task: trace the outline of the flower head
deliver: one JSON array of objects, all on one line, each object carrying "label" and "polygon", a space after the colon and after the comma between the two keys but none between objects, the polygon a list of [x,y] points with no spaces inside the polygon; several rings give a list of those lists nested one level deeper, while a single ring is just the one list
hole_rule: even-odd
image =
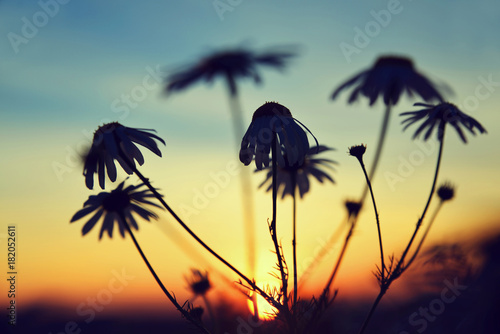
[{"label": "flower head", "polygon": [[406,91],[410,97],[415,93],[426,101],[437,100],[442,101],[442,97],[432,82],[415,70],[412,60],[408,58],[396,56],[384,56],[377,59],[373,67],[358,74],[351,78],[336,89],[332,95],[332,99],[335,99],[340,92],[356,84],[347,102],[351,103],[357,100],[360,93],[370,99],[370,105],[373,105],[379,96],[383,96],[385,105],[396,105],[401,95]]},{"label": "flower head", "polygon": [[309,144],[306,132],[303,129],[292,116],[290,110],[284,106],[275,102],[267,102],[257,109],[254,114],[251,123],[242,140],[239,156],[242,163],[249,166],[255,155],[255,161],[257,169],[261,169],[269,166],[269,156],[273,140],[277,135],[276,146],[278,166],[283,168],[297,164],[302,164],[309,149]]},{"label": "flower head", "polygon": [[350,147],[348,152],[349,154],[350,155],[355,157],[359,159],[357,160],[361,160],[366,150],[366,145],[362,144],[360,145],[355,145]]},{"label": "flower head", "polygon": [[[333,166],[336,162],[329,159],[315,158],[316,155],[322,152],[335,150],[334,149],[322,145],[310,148],[302,164],[287,165],[285,158],[285,166],[283,167],[278,166],[277,177],[277,183],[278,189],[282,189],[282,199],[287,195],[293,196],[297,188],[301,198],[309,191],[310,187],[309,177],[312,176],[318,180],[321,184],[326,179],[333,183],[336,183],[331,176],[320,167],[324,167],[334,170]],[[270,166],[262,170],[267,170],[266,178],[259,186],[259,188],[268,182],[271,182],[265,191],[270,191],[272,188],[272,167]],[[295,177],[295,186],[293,183],[293,177]]]},{"label": "flower head", "polygon": [[86,222],[82,229],[82,235],[86,235],[94,227],[101,217],[104,217],[99,236],[100,240],[106,230],[111,239],[115,222],[118,224],[119,232],[123,238],[125,235],[125,223],[138,230],[138,225],[132,213],[136,214],[149,222],[151,218],[158,219],[157,215],[144,207],[145,204],[161,208],[160,206],[147,199],[155,196],[149,189],[141,190],[139,189],[146,185],[142,184],[136,186],[131,185],[124,188],[124,181],[119,184],[117,188],[110,192],[102,192],[97,195],[91,195],[84,204],[84,208],[78,211],[72,218],[70,222],[72,223],[94,212],[96,213]]},{"label": "flower head", "polygon": [[255,83],[261,83],[261,78],[257,69],[258,65],[268,66],[280,69],[284,68],[288,59],[296,55],[291,50],[271,50],[259,53],[243,48],[237,48],[215,52],[202,58],[199,62],[178,71],[170,75],[167,80],[166,92],[177,91],[182,90],[199,81],[204,80],[208,82],[212,82],[214,78],[218,76],[229,79],[230,91],[232,96],[237,95],[236,86],[233,81],[237,77],[249,77],[253,79]]},{"label": "flower head", "polygon": [[191,269],[192,274],[190,278],[186,277],[185,278],[189,286],[189,289],[196,295],[205,295],[207,292],[211,287],[211,285],[208,276],[208,272],[202,273],[200,270],[196,269]]},{"label": "flower head", "polygon": [[165,145],[164,140],[154,134],[150,133],[153,129],[139,129],[126,127],[117,122],[113,122],[102,125],[98,128],[94,134],[92,145],[85,158],[83,175],[85,176],[86,184],[89,189],[93,189],[94,182],[93,177],[93,173],[98,174],[100,187],[104,190],[106,169],[109,178],[113,183],[116,179],[117,175],[114,159],[118,161],[127,174],[132,174],[135,167],[134,158],[141,166],[144,162],[144,158],[140,151],[134,143],[136,143],[145,147],[157,155],[161,157],[161,152],[153,139],[157,139]]},{"label": "flower head", "polygon": [[424,136],[424,140],[428,139],[436,125],[438,125],[438,139],[442,141],[442,135],[446,124],[452,125],[455,129],[464,143],[468,142],[461,127],[463,127],[474,135],[476,134],[474,130],[475,128],[481,133],[486,133],[485,128],[473,118],[467,115],[458,109],[458,107],[450,103],[443,102],[437,105],[432,105],[420,103],[415,103],[414,106],[422,106],[427,108],[418,111],[406,112],[400,114],[400,116],[408,116],[404,121],[403,119],[402,124],[407,123],[403,129],[404,131],[411,125],[421,120],[424,120],[416,130],[413,136],[414,139],[420,135],[424,129],[427,129]]},{"label": "flower head", "polygon": [[357,201],[347,200],[345,202],[345,206],[348,212],[349,217],[356,217],[361,209],[362,205],[363,204]]},{"label": "flower head", "polygon": [[455,187],[450,183],[448,182],[446,182],[440,186],[437,190],[436,192],[442,202],[450,200],[454,197],[455,189]]}]

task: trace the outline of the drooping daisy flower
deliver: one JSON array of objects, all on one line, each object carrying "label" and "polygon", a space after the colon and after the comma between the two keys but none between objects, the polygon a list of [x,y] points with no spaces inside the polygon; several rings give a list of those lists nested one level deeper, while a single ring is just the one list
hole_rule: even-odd
[{"label": "drooping daisy flower", "polygon": [[134,143],[141,145],[152,151],[152,152],[161,157],[161,153],[154,139],[158,140],[165,145],[164,140],[150,132],[155,130],[149,129],[139,129],[126,127],[117,122],[113,122],[102,125],[98,128],[94,134],[92,145],[85,159],[83,174],[88,188],[93,189],[94,182],[93,177],[94,173],[98,174],[100,188],[104,190],[106,170],[109,178],[113,183],[116,179],[117,174],[114,160],[117,160],[128,175],[132,174],[135,167],[135,159],[141,166],[144,162],[143,155]]},{"label": "drooping daisy flower", "polygon": [[464,143],[468,143],[462,127],[474,135],[475,135],[475,128],[481,133],[485,133],[487,132],[481,124],[473,118],[460,111],[454,104],[444,102],[437,105],[432,105],[421,103],[415,103],[414,106],[422,106],[427,108],[421,110],[401,113],[400,116],[409,116],[401,122],[403,124],[407,123],[403,129],[403,131],[412,125],[419,121],[424,120],[417,129],[413,136],[414,139],[418,137],[425,129],[427,129],[424,136],[424,140],[427,140],[431,135],[435,127],[438,126],[438,139],[442,141],[442,133],[446,124],[453,126]]},{"label": "drooping daisy flower", "polygon": [[289,109],[282,105],[275,102],[267,102],[257,109],[254,114],[251,123],[242,140],[239,156],[242,163],[249,166],[255,155],[255,162],[258,170],[269,166],[270,161],[269,157],[273,140],[277,136],[276,144],[277,160],[278,166],[284,168],[287,166],[299,165],[303,164],[305,156],[309,150],[309,144],[306,132],[296,121],[293,117]]},{"label": "drooping daisy flower", "polygon": [[[322,145],[321,145],[320,146],[310,148],[304,160],[303,164],[288,165],[285,158],[285,167],[278,167],[277,180],[278,189],[281,189],[282,193],[281,197],[282,199],[287,195],[293,196],[297,188],[301,198],[309,191],[310,187],[309,177],[315,177],[321,184],[325,180],[335,183],[334,179],[325,171],[320,167],[325,167],[333,170],[334,169],[332,165],[337,163],[331,159],[315,158],[315,155],[327,151],[335,150]],[[263,169],[267,171],[266,179],[259,185],[259,188],[263,186],[268,182],[271,182],[265,191],[270,191],[272,188],[272,167],[270,166]]]},{"label": "drooping daisy flower", "polygon": [[[111,239],[112,238],[114,226],[116,221],[121,236],[125,237],[125,228],[124,223],[138,230],[138,223],[132,214],[133,212],[149,222],[151,218],[158,219],[157,215],[143,206],[150,205],[160,208],[160,206],[150,201],[149,198],[155,197],[153,193],[147,189],[141,190],[144,184],[136,185],[138,186],[130,185],[124,188],[124,181],[119,184],[117,188],[110,192],[102,192],[97,195],[91,195],[84,204],[84,208],[78,211],[72,218],[70,222],[72,223],[94,212],[93,216],[86,222],[82,229],[82,235],[85,235],[92,230],[102,216],[103,220],[99,236],[100,240],[106,231]],[[126,219],[125,223],[122,218]]]},{"label": "drooping daisy flower", "polygon": [[357,100],[360,93],[370,100],[370,105],[373,105],[379,96],[383,97],[385,105],[396,105],[401,95],[406,91],[410,97],[416,94],[426,101],[436,100],[443,101],[442,97],[431,81],[415,70],[412,60],[406,57],[394,56],[383,56],[378,58],[373,67],[358,74],[351,78],[336,89],[332,95],[332,99],[336,98],[340,92],[354,86],[350,96],[348,102],[351,103]]},{"label": "drooping daisy flower", "polygon": [[295,56],[295,52],[287,50],[281,50],[260,52],[256,52],[243,48],[233,49],[218,51],[204,57],[194,64],[171,74],[166,80],[167,81],[166,92],[180,91],[198,82],[203,80],[210,83],[217,77],[221,77],[227,81],[231,96],[236,96],[237,92],[236,79],[249,77],[257,84],[261,83],[261,78],[256,67],[261,66],[267,66],[276,68],[280,70],[284,68],[289,58]]}]

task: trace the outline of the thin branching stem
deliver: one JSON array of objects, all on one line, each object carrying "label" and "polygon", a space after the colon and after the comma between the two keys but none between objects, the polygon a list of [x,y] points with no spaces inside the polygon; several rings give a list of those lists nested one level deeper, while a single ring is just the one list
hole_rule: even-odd
[{"label": "thin branching stem", "polygon": [[189,234],[202,246],[211,254],[239,276],[253,289],[261,295],[272,305],[278,309],[282,306],[272,297],[256,285],[254,281],[250,279],[223,258],[211,248],[196,235],[182,220],[170,207],[163,199],[162,195],[159,194],[157,190],[153,187],[147,178],[142,175],[135,167],[133,163],[131,163],[127,157],[123,155],[122,157],[133,171],[140,179],[150,190],[165,208],[184,229]]},{"label": "thin branching stem", "polygon": [[134,235],[123,214],[120,214],[121,223],[130,235],[133,241],[143,260],[147,266],[156,281],[164,293],[171,302],[186,319],[195,325],[201,330],[205,333],[211,333],[199,322],[192,318],[190,314],[179,305],[175,298],[170,293],[163,284],[159,277],[157,275],[141,248]]},{"label": "thin branching stem", "polygon": [[438,155],[434,177],[430,193],[423,211],[422,214],[417,223],[413,234],[407,246],[397,264],[392,274],[398,275],[394,279],[402,273],[409,266],[405,266],[404,263],[405,258],[409,251],[422,224],[424,218],[431,202],[431,200],[434,194],[441,162],[442,154],[444,143],[444,132],[445,128],[443,123],[442,123],[439,130],[441,135]]},{"label": "thin branching stem", "polygon": [[385,275],[385,268],[386,270],[384,259],[383,245],[381,231],[380,227],[379,216],[372,187],[371,184],[370,179],[366,171],[366,169],[362,159],[362,155],[358,159],[358,160],[361,166],[370,192],[375,214],[377,228],[378,234],[380,252],[381,260],[381,277],[383,282]]},{"label": "thin branching stem", "polygon": [[409,267],[415,259],[417,256],[425,240],[434,221],[444,202],[441,199],[433,214],[430,219],[426,229],[419,243],[416,248],[415,252],[414,253],[411,257],[410,259],[405,266],[405,267]]},{"label": "thin branching stem", "polygon": [[410,263],[405,266],[404,261],[413,242],[418,232],[429,206],[434,193],[440,167],[444,143],[445,127],[445,123],[441,123],[439,127],[440,145],[438,155],[434,177],[430,193],[423,211],[422,214],[417,223],[415,229],[411,238],[401,257],[398,261],[394,269],[386,280],[382,282],[379,293],[368,315],[363,324],[359,334],[363,333],[375,310],[381,299],[392,283],[395,280],[408,268]]}]

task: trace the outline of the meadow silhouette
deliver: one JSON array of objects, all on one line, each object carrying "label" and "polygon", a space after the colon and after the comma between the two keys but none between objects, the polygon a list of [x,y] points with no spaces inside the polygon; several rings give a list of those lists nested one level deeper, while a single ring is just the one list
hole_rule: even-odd
[{"label": "meadow silhouette", "polygon": [[[267,223],[277,266],[268,270],[279,282],[279,286],[263,286],[236,264],[230,263],[217,249],[218,244],[208,246],[165,200],[159,182],[150,179],[138,170],[145,162],[140,146],[162,157],[158,143],[169,143],[152,129],[137,129],[113,122],[102,125],[96,130],[91,147],[84,158],[84,176],[86,188],[93,189],[95,175],[103,192],[91,196],[71,219],[72,223],[85,220],[82,230],[83,236],[100,225],[99,239],[107,233],[111,239],[116,226],[122,238],[130,238],[163,293],[179,312],[179,326],[188,324],[192,332],[213,333],[277,333],[381,332],[381,328],[396,328],[389,311],[379,304],[394,282],[418,266],[412,275],[421,275],[426,265],[421,262],[427,257],[429,262],[441,264],[440,270],[433,269],[437,276],[460,262],[461,269],[452,279],[444,278],[445,284],[455,297],[441,292],[441,299],[432,304],[434,315],[426,313],[410,316],[410,323],[420,332],[444,310],[446,302],[450,304],[485,275],[488,259],[473,270],[465,270],[472,260],[463,255],[459,244],[451,254],[437,247],[420,254],[425,248],[425,240],[442,207],[456,196],[454,182],[438,182],[445,140],[445,130],[451,126],[463,143],[467,143],[466,134],[483,134],[487,131],[477,120],[461,111],[457,106],[444,100],[439,88],[417,71],[409,58],[389,55],[378,58],[372,68],[362,72],[338,87],[331,97],[335,98],[344,90],[352,88],[349,103],[365,96],[372,106],[378,98],[382,98],[386,107],[374,160],[366,166],[363,157],[371,145],[353,143],[346,153],[359,161],[360,169],[359,177],[366,181],[360,199],[345,201],[347,230],[335,262],[331,264],[331,273],[312,298],[301,295],[297,259],[301,223],[296,220],[297,200],[310,191],[310,183],[314,178],[320,183],[336,184],[332,175],[338,167],[334,160],[316,157],[335,150],[317,141],[322,135],[310,129],[294,116],[301,113],[276,102],[266,102],[256,108],[247,130],[243,132],[235,79],[249,77],[259,84],[260,78],[256,65],[282,68],[292,52],[272,52],[254,53],[243,49],[221,50],[195,64],[166,76],[166,93],[182,90],[201,80],[211,81],[218,75],[227,81],[235,135],[240,141],[239,160],[249,170],[267,172],[259,188],[266,184],[272,208],[267,222],[253,222],[253,206],[248,206],[240,220],[246,221],[248,232],[254,224]],[[384,198],[377,198],[372,182],[382,154],[390,113],[405,92],[410,97],[427,102],[413,105],[424,109],[401,112],[403,130],[416,125],[413,140],[436,140],[439,144],[434,175],[429,180],[430,188],[426,203],[411,235],[404,237],[409,240],[403,251],[384,248],[384,222],[380,218],[377,205]],[[134,235],[142,220],[151,221],[156,220],[161,209],[165,210],[200,246],[228,269],[229,284],[240,292],[243,307],[233,309],[222,302],[215,308],[205,296],[211,288],[210,273],[194,269],[186,281],[194,297],[190,300],[178,300],[154,269]],[[348,305],[352,318],[339,325],[339,319],[346,315],[346,306],[336,300],[335,277],[340,270],[361,211],[365,206],[373,210],[381,262],[375,265],[374,274],[379,286],[379,292],[368,311],[364,305]],[[279,193],[283,200],[287,194],[293,199],[292,221],[278,221]],[[280,230],[292,228],[292,260],[286,259]],[[243,202],[252,202],[253,192],[249,191],[248,177],[260,176],[264,173],[248,173],[241,180]],[[450,326],[450,318],[456,317],[453,310],[439,320],[454,333],[460,333],[467,326],[460,322]],[[139,177],[138,185],[128,185],[128,179],[108,192],[120,172]],[[255,243],[253,233],[247,232],[250,268],[255,268]],[[260,311],[257,296],[264,299],[272,308],[272,315]],[[434,198],[438,202],[431,217],[427,215]],[[153,331],[170,326],[159,323]],[[319,253],[311,267],[321,259]],[[252,306],[245,308],[245,300]],[[370,200],[364,200],[369,192]],[[424,284],[433,284],[431,279]]]},{"label": "meadow silhouette", "polygon": [[3,250],[0,333],[82,334],[86,333],[345,334],[500,333],[500,242],[497,144],[500,140],[498,58],[499,3],[490,0],[427,2],[382,0],[365,2],[220,0],[163,2],[38,0],[33,2],[5,0],[0,1],[0,26],[2,30],[0,97],[1,207],[0,245]]}]

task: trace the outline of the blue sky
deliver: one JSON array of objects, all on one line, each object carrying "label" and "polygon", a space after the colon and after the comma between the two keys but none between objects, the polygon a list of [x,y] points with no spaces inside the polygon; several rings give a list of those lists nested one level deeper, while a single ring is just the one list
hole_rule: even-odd
[{"label": "blue sky", "polygon": [[[220,18],[213,1],[75,1],[60,4],[54,0],[40,2],[60,6],[52,18],[37,1],[2,0],[0,4],[0,146],[2,158],[0,180],[2,208],[10,222],[24,227],[30,251],[41,247],[41,241],[61,236],[61,244],[83,252],[84,247],[97,247],[95,234],[80,242],[80,226],[68,225],[69,219],[89,195],[73,152],[81,150],[91,133],[103,122],[117,120],[130,127],[153,128],[167,141],[163,160],[147,154],[146,169],[162,188],[173,189],[172,201],[177,205],[191,202],[193,189],[202,187],[208,180],[208,171],[223,168],[235,155],[225,87],[220,81],[208,87],[202,84],[168,99],[162,95],[162,82],[153,78],[152,72],[163,74],[218,48],[242,45],[260,49],[276,45],[298,45],[300,54],[283,73],[262,69],[263,85],[258,86],[246,81],[240,83],[241,99],[246,121],[250,121],[253,110],[268,100],[276,100],[290,108],[295,117],[307,125],[321,142],[339,149],[330,157],[340,162],[333,200],[340,212],[341,201],[361,189],[363,182],[356,165],[344,153],[348,146],[363,142],[374,148],[383,109],[380,103],[369,109],[365,99],[348,107],[344,93],[335,101],[328,99],[335,87],[354,74],[370,66],[380,54],[393,53],[412,56],[418,69],[440,84],[446,82],[455,92],[449,100],[460,105],[474,94],[484,78],[500,83],[500,4],[495,0],[467,1],[283,1],[246,0],[230,2],[236,4]],[[449,131],[442,172],[460,184],[463,194],[456,207],[467,211],[467,216],[479,207],[483,218],[497,214],[498,192],[491,184],[498,184],[498,153],[500,86],[492,85],[487,98],[480,100],[477,108],[465,110],[485,125],[488,135],[471,138],[469,145],[464,145]],[[387,196],[386,206],[411,210],[410,219],[416,216],[426,196],[435,157],[431,156],[394,194],[380,174],[377,186],[382,197]],[[381,171],[395,171],[402,158],[416,148],[409,133],[401,134],[397,113],[413,109],[411,100],[404,97],[395,109]],[[374,32],[365,45],[347,59],[340,48],[341,42],[356,46],[357,27],[366,34],[365,28],[390,7],[397,11]],[[113,102],[145,84],[149,84],[146,95],[125,113],[113,110]],[[224,210],[225,201],[233,199],[227,193],[205,213],[211,219]],[[441,234],[452,229],[465,233],[470,220],[435,227]],[[23,36],[23,25],[48,18],[31,37]],[[320,196],[311,195],[310,210],[316,210],[327,202],[322,191]],[[209,234],[211,226],[201,224],[202,217],[192,217],[195,225]],[[54,172],[54,163],[64,164],[69,168],[62,176]],[[458,210],[449,211],[448,221],[459,219],[465,212]],[[374,231],[360,227],[360,243]],[[13,33],[26,39],[24,43],[12,46]],[[57,251],[49,247],[38,256],[49,256]],[[409,231],[396,226],[393,233]],[[264,224],[261,238],[267,238]]]}]

